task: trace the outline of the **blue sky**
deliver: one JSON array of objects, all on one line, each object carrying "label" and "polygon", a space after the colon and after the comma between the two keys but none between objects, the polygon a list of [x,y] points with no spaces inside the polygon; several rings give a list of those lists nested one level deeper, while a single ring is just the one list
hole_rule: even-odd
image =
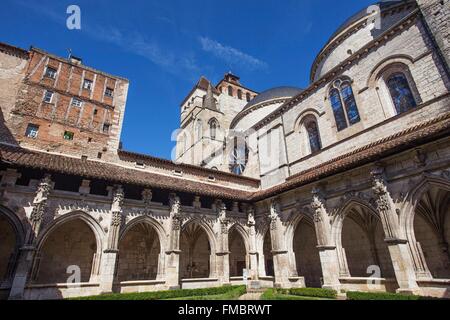
[{"label": "blue sky", "polygon": [[[124,149],[170,159],[174,143],[171,139],[171,134],[179,125],[179,105],[202,74],[215,83],[220,80],[225,72],[230,71],[240,76],[243,85],[258,91],[281,85],[304,87],[308,86],[310,67],[316,55],[337,27],[351,15],[374,2],[367,0],[242,0],[215,1],[207,0],[167,0],[163,1],[143,0],[114,1],[110,0],[80,1],[50,0],[2,0],[3,4],[0,13],[0,41],[27,49],[32,45],[61,56],[67,56],[69,48],[89,66],[130,79],[130,86],[122,138]],[[66,8],[72,4],[80,5],[82,16],[81,30],[67,30],[66,25]]]}]

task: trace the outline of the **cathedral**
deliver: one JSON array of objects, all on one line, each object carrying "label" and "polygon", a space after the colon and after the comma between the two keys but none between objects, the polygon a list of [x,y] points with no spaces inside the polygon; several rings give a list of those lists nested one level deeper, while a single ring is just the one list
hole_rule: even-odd
[{"label": "cathedral", "polygon": [[129,84],[127,79],[86,66],[79,57],[61,58],[34,46],[27,50],[0,42],[0,299],[56,299],[104,294],[215,287],[240,284],[261,288],[285,288],[320,287],[340,291],[384,291],[450,298],[450,77],[449,0],[382,1],[351,16],[331,35],[311,65],[310,82],[307,88],[281,86],[258,92],[245,86],[245,81],[229,71],[217,85],[202,76],[180,105],[180,120],[176,146],[171,161],[122,149],[120,141]]}]

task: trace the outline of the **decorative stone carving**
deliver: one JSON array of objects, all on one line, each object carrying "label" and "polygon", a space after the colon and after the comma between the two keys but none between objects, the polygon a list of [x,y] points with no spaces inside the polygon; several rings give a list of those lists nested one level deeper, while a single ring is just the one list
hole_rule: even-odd
[{"label": "decorative stone carving", "polygon": [[120,226],[122,221],[122,217],[121,212],[115,211],[113,212],[112,213],[111,226],[114,227],[118,227]]},{"label": "decorative stone carving", "polygon": [[180,199],[176,194],[172,193],[169,197],[170,212],[170,216],[172,220],[172,230],[180,230],[181,228],[181,223],[182,219],[181,212],[181,203]]},{"label": "decorative stone carving", "polygon": [[395,211],[392,206],[393,206],[393,201],[389,193],[387,188],[387,184],[384,173],[384,169],[378,165],[371,171],[372,181],[373,184],[372,189],[376,197],[376,206],[382,222],[386,237],[386,238],[391,239],[398,239],[398,218]]},{"label": "decorative stone carving", "polygon": [[197,209],[200,209],[201,207],[201,205],[200,196],[195,196],[192,206]]},{"label": "decorative stone carving", "polygon": [[271,202],[270,209],[269,216],[268,216],[270,224],[271,230],[275,230],[277,227],[277,220],[279,219],[281,211],[279,202],[277,201],[279,200],[274,200]]},{"label": "decorative stone carving", "polygon": [[45,209],[47,203],[48,197],[52,188],[52,183],[50,174],[45,176],[41,181],[38,186],[37,192],[35,197],[33,201],[33,208],[30,217],[30,221],[34,222],[38,222],[42,221],[44,215]]},{"label": "decorative stone carving", "polygon": [[251,227],[255,226],[256,222],[255,221],[255,217],[254,208],[250,206],[247,210],[247,224],[250,228]]},{"label": "decorative stone carving", "polygon": [[152,198],[153,197],[152,190],[148,189],[144,189],[144,191],[142,193],[142,199],[145,205],[145,206],[149,206],[151,204]]},{"label": "decorative stone carving", "polygon": [[322,189],[317,187],[312,190],[312,194],[311,207],[313,210],[313,219],[315,227],[318,244],[320,246],[325,246],[330,245],[331,240],[331,233],[330,226],[329,217],[326,210],[325,203],[325,198]]},{"label": "decorative stone carving", "polygon": [[124,192],[122,186],[118,185],[119,186],[116,186],[113,192],[113,199],[111,211],[122,211],[122,207],[124,198]]},{"label": "decorative stone carving", "polygon": [[426,154],[421,148],[416,148],[414,151],[414,161],[417,166],[418,167],[422,167],[426,166],[427,155]]},{"label": "decorative stone carving", "polygon": [[221,227],[221,233],[223,234],[227,234],[228,232],[228,226],[229,220],[227,217],[227,210],[226,205],[222,202],[221,201],[217,203],[219,204],[218,205],[219,220]]}]

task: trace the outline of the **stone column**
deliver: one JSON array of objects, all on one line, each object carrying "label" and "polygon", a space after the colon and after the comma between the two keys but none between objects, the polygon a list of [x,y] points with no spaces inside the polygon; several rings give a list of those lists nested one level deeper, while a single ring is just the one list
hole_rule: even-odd
[{"label": "stone column", "polygon": [[220,226],[219,239],[217,251],[216,253],[217,257],[217,272],[219,280],[222,284],[226,285],[230,284],[229,273],[229,241],[228,226],[229,220],[227,217],[227,209],[225,205],[222,201],[218,201],[217,205],[218,213],[218,219]]},{"label": "stone column", "polygon": [[339,262],[337,249],[332,239],[331,230],[330,218],[327,212],[323,192],[320,188],[314,188],[312,192],[312,199],[311,206],[313,210],[313,218],[315,227],[319,253],[321,264],[323,279],[323,283],[322,287],[339,291],[340,287],[339,274]]},{"label": "stone column", "polygon": [[113,191],[113,198],[111,208],[111,220],[108,232],[107,246],[103,253],[101,260],[101,266],[100,287],[101,293],[112,293],[115,277],[117,271],[118,257],[119,251],[118,249],[120,232],[122,224],[122,206],[124,198],[124,192],[122,186],[116,186]]},{"label": "stone column", "polygon": [[180,198],[175,194],[171,194],[169,199],[170,209],[170,221],[169,240],[168,247],[166,251],[165,268],[165,272],[166,285],[171,289],[176,289],[180,288],[180,277],[179,273],[180,255],[181,251],[179,246],[180,238],[181,225],[182,221],[181,208]]},{"label": "stone column", "polygon": [[377,210],[381,220],[385,236],[385,242],[387,243],[395,274],[399,287],[398,292],[413,293],[418,293],[420,290],[417,284],[414,268],[408,246],[408,241],[400,236],[399,218],[396,212],[394,203],[387,187],[387,183],[383,168],[377,165],[371,172],[373,186],[372,189],[375,195],[376,199]]},{"label": "stone column", "polygon": [[249,229],[249,241],[248,245],[249,253],[248,251],[249,257],[249,273],[248,275],[251,280],[258,280],[259,276],[258,271],[258,255],[256,243],[256,230],[255,226],[256,224],[255,219],[254,208],[250,206],[247,210],[247,225]]},{"label": "stone column", "polygon": [[23,298],[25,287],[32,272],[34,258],[36,253],[36,240],[39,234],[47,205],[47,201],[53,186],[50,175],[46,175],[39,183],[36,194],[33,201],[32,210],[29,219],[30,226],[27,231],[24,246],[19,250],[19,254],[9,299],[15,300]]},{"label": "stone column", "polygon": [[281,212],[280,205],[277,199],[271,202],[270,209],[269,217],[270,223],[270,232],[271,238],[273,259],[274,265],[275,283],[275,287],[285,288],[290,286],[289,277],[289,258],[288,253],[284,239],[283,234],[283,226],[280,218]]}]

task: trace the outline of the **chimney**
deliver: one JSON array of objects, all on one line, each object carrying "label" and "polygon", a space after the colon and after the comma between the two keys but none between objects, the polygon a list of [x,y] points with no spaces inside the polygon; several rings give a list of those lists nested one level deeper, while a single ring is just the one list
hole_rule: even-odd
[{"label": "chimney", "polygon": [[82,59],[78,57],[71,55],[70,55],[69,59],[70,63],[77,65],[81,65],[82,61]]}]

